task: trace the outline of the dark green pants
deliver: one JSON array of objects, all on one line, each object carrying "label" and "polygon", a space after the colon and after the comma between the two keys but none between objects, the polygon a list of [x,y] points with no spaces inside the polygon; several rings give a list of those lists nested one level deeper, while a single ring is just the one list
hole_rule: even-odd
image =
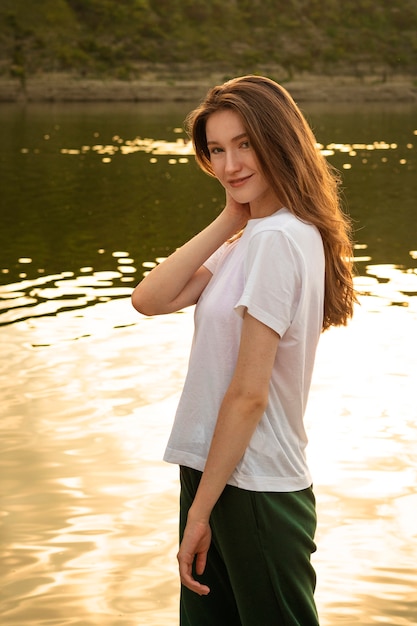
[{"label": "dark green pants", "polygon": [[[208,596],[201,596],[181,587],[180,626],[318,626],[318,618],[314,599],[315,573],[310,561],[311,553],[315,551],[314,536],[316,525],[315,498],[311,488],[296,492],[284,493],[247,491],[227,485],[211,515],[212,542],[204,575],[197,578],[209,586],[211,590]],[[193,501],[202,473],[181,466],[180,539],[183,533],[189,507]]]}]

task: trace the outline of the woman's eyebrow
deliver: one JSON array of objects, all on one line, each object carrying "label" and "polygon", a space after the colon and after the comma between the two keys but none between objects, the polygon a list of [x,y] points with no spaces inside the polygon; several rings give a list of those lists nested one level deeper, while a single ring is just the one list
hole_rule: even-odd
[{"label": "woman's eyebrow", "polygon": [[[239,140],[245,137],[247,137],[247,133],[245,132],[244,132],[232,138],[231,141],[234,142]],[[209,141],[207,141],[207,145],[221,143],[221,142],[213,140]]]}]

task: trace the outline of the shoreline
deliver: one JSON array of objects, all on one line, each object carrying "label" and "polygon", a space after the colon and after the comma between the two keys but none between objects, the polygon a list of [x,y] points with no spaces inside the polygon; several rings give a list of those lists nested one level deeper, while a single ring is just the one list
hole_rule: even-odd
[{"label": "shoreline", "polygon": [[[0,103],[61,102],[189,102],[201,99],[210,87],[223,82],[224,78],[217,75],[206,75],[205,79],[187,80],[155,76],[144,79],[125,81],[111,78],[103,79],[82,78],[63,74],[50,74],[31,77],[24,82],[17,79],[0,78]],[[307,75],[280,82],[298,102],[337,102],[341,103],[394,102],[410,103],[417,102],[417,80],[415,76],[398,76],[382,81],[380,77],[372,76],[360,78],[351,76],[340,76],[334,77],[315,75]]]}]

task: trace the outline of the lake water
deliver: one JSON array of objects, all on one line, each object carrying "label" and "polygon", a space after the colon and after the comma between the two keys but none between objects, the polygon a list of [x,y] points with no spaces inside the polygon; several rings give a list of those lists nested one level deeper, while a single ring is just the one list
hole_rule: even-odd
[{"label": "lake water", "polygon": [[[220,209],[223,195],[216,182],[198,172],[181,126],[188,107],[183,104],[118,104],[1,106],[0,345],[0,452],[0,622],[2,626],[176,626],[179,588],[176,569],[178,490],[177,468],[160,462],[185,373],[192,330],[192,310],[158,318],[145,318],[133,312],[128,295],[143,273],[208,222]],[[357,287],[361,295],[353,322],[346,328],[328,330],[321,339],[306,421],[310,440],[309,453],[318,505],[317,599],[322,625],[417,625],[417,361],[417,174],[417,108],[412,106],[304,106],[327,158],[343,173],[346,201],[356,226]]]}]

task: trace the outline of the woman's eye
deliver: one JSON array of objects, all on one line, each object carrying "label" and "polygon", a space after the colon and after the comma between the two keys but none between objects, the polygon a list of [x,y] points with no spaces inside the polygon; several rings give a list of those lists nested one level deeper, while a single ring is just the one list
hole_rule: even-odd
[{"label": "woman's eye", "polygon": [[220,147],[215,147],[210,149],[210,154],[218,154],[223,151],[222,150]]},{"label": "woman's eye", "polygon": [[251,146],[250,145],[249,141],[244,141],[243,143],[242,141],[241,148],[247,149]]}]

